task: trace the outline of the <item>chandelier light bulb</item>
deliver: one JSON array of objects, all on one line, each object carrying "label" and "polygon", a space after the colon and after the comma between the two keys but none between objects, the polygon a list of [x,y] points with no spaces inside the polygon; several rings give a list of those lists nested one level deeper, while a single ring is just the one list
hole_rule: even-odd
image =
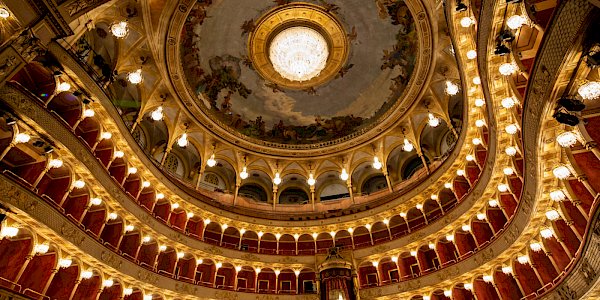
[{"label": "chandelier light bulb", "polygon": [[88,108],[83,111],[83,116],[86,118],[90,118],[95,116],[95,114],[94,110]]},{"label": "chandelier light bulb", "polygon": [[475,159],[473,155],[469,154],[466,156],[466,160],[470,162],[474,161]]},{"label": "chandelier light bulb", "polygon": [[61,159],[51,159],[48,164],[49,167],[52,168],[58,168],[62,167],[64,163],[63,162]]},{"label": "chandelier light bulb", "polygon": [[159,251],[162,252],[163,252],[167,250],[167,246],[165,245],[160,245],[159,247]]},{"label": "chandelier light bulb", "polygon": [[134,230],[135,230],[135,226],[133,225],[127,225],[125,228],[125,232],[130,232]]},{"label": "chandelier light bulb", "polygon": [[142,185],[145,189],[146,188],[150,187],[151,183],[148,181],[143,181]]},{"label": "chandelier light bulb", "polygon": [[278,173],[276,173],[274,178],[273,180],[273,184],[275,185],[279,185],[282,181],[281,177],[280,179],[280,174]]},{"label": "chandelier light bulb", "polygon": [[456,171],[457,176],[465,176],[465,174],[466,174],[464,169],[460,169]]},{"label": "chandelier light bulb", "polygon": [[173,203],[171,206],[172,209],[174,210],[179,208],[180,207],[179,203]]},{"label": "chandelier light bulb", "polygon": [[314,175],[311,173],[310,172],[309,177],[307,180],[307,184],[308,182],[309,186],[314,186],[316,183],[316,179],[314,179]]},{"label": "chandelier light bulb", "polygon": [[513,62],[514,63],[504,63],[499,66],[499,71],[501,75],[508,76],[512,75],[519,70],[518,66]]},{"label": "chandelier light bulb", "polygon": [[473,284],[471,283],[464,283],[463,285],[466,290],[472,291],[473,289]]},{"label": "chandelier light bulb", "polygon": [[204,219],[203,221],[205,225],[207,225],[211,223],[211,220],[207,218],[208,219]]},{"label": "chandelier light bulb", "polygon": [[461,229],[466,232],[469,232],[471,230],[471,226],[467,224],[463,224],[465,225],[462,225]]},{"label": "chandelier light bulb", "polygon": [[145,295],[143,296],[143,300],[153,300],[153,295],[151,294],[149,295]]},{"label": "chandelier light bulb", "polygon": [[475,23],[473,19],[469,17],[463,17],[462,19],[461,17],[460,23],[463,28],[467,28],[474,24]]},{"label": "chandelier light bulb", "polygon": [[433,243],[429,243],[428,246],[428,248],[432,250],[435,249],[435,244]]},{"label": "chandelier light bulb", "polygon": [[164,115],[163,111],[163,107],[161,106],[155,109],[155,110],[151,112],[151,116],[152,120],[157,121],[159,121],[163,119]]},{"label": "chandelier light bulb", "polygon": [[476,123],[476,127],[480,128],[485,126],[486,125],[485,120],[481,119],[477,119],[479,120],[476,120],[475,125]]},{"label": "chandelier light bulb", "polygon": [[374,169],[380,170],[382,168],[382,164],[377,156],[374,156],[373,163],[372,165]]},{"label": "chandelier light bulb", "polygon": [[429,126],[433,127],[434,128],[440,125],[440,120],[437,116],[436,118],[432,113],[429,113],[428,116],[428,122]]},{"label": "chandelier light bulb", "polygon": [[534,242],[530,244],[531,251],[532,249],[534,252],[538,252],[542,250],[542,245],[540,243]]},{"label": "chandelier light bulb", "polygon": [[478,75],[476,78],[475,76],[472,80],[473,84],[478,85],[482,84],[481,83],[481,79]]},{"label": "chandelier light bulb", "polygon": [[446,87],[445,90],[448,95],[453,96],[459,93],[459,86],[456,84],[448,80],[448,81],[445,82]]},{"label": "chandelier light bulb", "polygon": [[101,139],[106,140],[111,139],[112,137],[112,133],[108,132],[103,132],[101,135]]},{"label": "chandelier light bulb", "polygon": [[506,192],[510,189],[509,188],[507,184],[499,184],[497,187],[498,191],[500,191],[502,193]]},{"label": "chandelier light bulb", "polygon": [[476,50],[470,50],[466,53],[466,57],[471,60],[476,58],[477,57],[477,53]]},{"label": "chandelier light bulb", "polygon": [[507,176],[513,175],[514,173],[514,169],[510,167],[506,167],[503,169],[503,173]]},{"label": "chandelier light bulb", "polygon": [[180,259],[184,257],[185,257],[185,253],[183,252],[178,252],[177,254],[177,258]]},{"label": "chandelier light bulb", "polygon": [[120,39],[124,38],[128,35],[129,31],[128,24],[126,21],[123,21],[112,24],[110,28],[111,32],[115,37]]},{"label": "chandelier light bulb", "polygon": [[562,190],[555,190],[549,193],[550,197],[552,201],[558,202],[566,200],[567,198],[565,194]]},{"label": "chandelier light bulb", "polygon": [[118,150],[114,152],[114,157],[117,158],[123,158],[124,156],[124,152],[119,150]]},{"label": "chandelier light bulb", "polygon": [[83,188],[84,186],[85,188],[85,182],[82,180],[77,180],[73,182],[73,187],[79,189]]},{"label": "chandelier light bulb", "polygon": [[540,234],[543,238],[548,239],[552,238],[554,235],[554,233],[552,229],[550,228],[545,228],[540,231]]},{"label": "chandelier light bulb", "polygon": [[10,17],[10,13],[6,8],[2,7],[1,9],[0,7],[0,18],[4,19],[8,19],[6,18]]},{"label": "chandelier light bulb", "polygon": [[452,234],[448,234],[450,235],[446,235],[446,237],[445,237],[447,241],[454,241],[454,235]]},{"label": "chandelier light bulb", "polygon": [[444,185],[445,188],[447,189],[451,189],[452,187],[452,183],[450,182],[446,182]]},{"label": "chandelier light bulb", "polygon": [[568,148],[573,146],[577,143],[578,139],[578,135],[576,132],[572,131],[567,131],[557,136],[556,140],[559,145],[564,148]]},{"label": "chandelier light bulb", "polygon": [[492,199],[488,201],[489,206],[492,207],[498,207],[499,204],[497,200],[493,199]]},{"label": "chandelier light bulb", "polygon": [[519,29],[521,27],[525,24],[527,23],[527,18],[523,17],[525,16],[517,15],[513,15],[507,19],[506,23],[509,28],[513,30]]},{"label": "chandelier light bulb", "polygon": [[128,75],[127,77],[130,83],[134,85],[136,85],[142,82],[143,81],[142,70],[140,69],[136,70],[136,71],[128,73]]},{"label": "chandelier light bulb", "polygon": [[485,105],[485,100],[481,98],[477,98],[475,101],[475,106],[477,107],[481,107]]},{"label": "chandelier light bulb", "polygon": [[450,297],[452,296],[452,291],[450,290],[444,290],[443,294],[445,295],[443,296]]},{"label": "chandelier light bulb", "polygon": [[493,281],[493,276],[491,275],[483,275],[482,279],[483,279],[484,282],[489,283]]},{"label": "chandelier light bulb", "polygon": [[148,243],[152,240],[150,236],[144,236],[142,241],[145,243]]},{"label": "chandelier light bulb", "polygon": [[139,170],[135,167],[131,167],[128,169],[128,173],[131,174],[136,174],[138,171]]},{"label": "chandelier light bulb", "polygon": [[29,134],[25,133],[18,133],[15,137],[15,142],[18,143],[25,143],[29,142],[30,138],[31,138]]},{"label": "chandelier light bulb", "polygon": [[411,252],[410,250],[410,255],[414,257],[418,256],[417,255],[417,251],[413,250]]},{"label": "chandelier light bulb", "polygon": [[36,244],[34,247],[34,251],[36,254],[40,254],[42,255],[47,253],[49,249],[49,245],[47,244]]},{"label": "chandelier light bulb", "polygon": [[486,219],[486,214],[482,213],[478,213],[477,216],[476,216],[479,221],[482,221]]},{"label": "chandelier light bulb", "polygon": [[403,150],[406,152],[410,152],[414,150],[414,145],[406,138],[404,139]]},{"label": "chandelier light bulb", "polygon": [[545,213],[545,214],[548,220],[553,221],[555,221],[559,219],[560,217],[560,215],[558,211],[554,210],[550,210]]},{"label": "chandelier light bulb", "polygon": [[240,272],[242,270],[242,266],[236,266],[235,268],[236,272]]},{"label": "chandelier light bulb", "polygon": [[183,148],[187,147],[189,142],[187,137],[187,133],[183,133],[179,139],[177,141],[178,146]]},{"label": "chandelier light bulb", "polygon": [[118,217],[119,216],[115,213],[113,212],[109,214],[108,217],[109,220],[116,220]]},{"label": "chandelier light bulb", "polygon": [[392,256],[391,259],[394,263],[397,263],[398,261],[398,256]]},{"label": "chandelier light bulb", "polygon": [[423,205],[419,203],[418,205],[417,203],[415,207],[419,210],[423,210]]},{"label": "chandelier light bulb", "polygon": [[70,91],[71,88],[71,84],[65,81],[63,81],[58,84],[56,88],[57,92],[61,93],[62,92],[66,92]]},{"label": "chandelier light bulb", "polygon": [[58,265],[62,268],[69,268],[71,266],[72,262],[72,260],[70,259],[60,259],[58,263]]},{"label": "chandelier light bulb", "polygon": [[501,268],[503,273],[509,275],[507,274],[512,274],[513,270],[511,266],[502,266],[502,268]]},{"label": "chandelier light bulb", "polygon": [[347,169],[343,168],[340,174],[340,179],[344,181],[348,180],[349,176],[349,175],[346,170]]},{"label": "chandelier light bulb", "polygon": [[207,163],[206,161],[208,167],[214,167],[217,163],[216,158],[215,160],[215,156],[213,153],[208,160],[207,159]]},{"label": "chandelier light bulb", "polygon": [[164,197],[166,196],[162,193],[157,193],[156,195],[156,199],[159,200],[166,198]]},{"label": "chandelier light bulb", "polygon": [[564,165],[562,165],[557,167],[552,171],[554,176],[558,179],[561,180],[567,179],[571,174],[571,173],[568,167]]},{"label": "chandelier light bulb", "polygon": [[592,81],[587,83],[586,83],[579,87],[578,92],[579,95],[585,100],[595,100],[599,98],[600,98],[600,82],[596,81]]},{"label": "chandelier light bulb", "polygon": [[125,288],[124,290],[123,288],[123,293],[125,296],[129,296],[133,294],[133,289],[131,288]]},{"label": "chandelier light bulb", "polygon": [[190,219],[194,217],[196,215],[192,212],[188,212],[186,215],[188,219]]},{"label": "chandelier light bulb", "polygon": [[517,154],[517,149],[515,147],[511,146],[510,146],[505,149],[505,153],[509,156],[513,157],[514,156]]},{"label": "chandelier light bulb", "polygon": [[12,238],[18,235],[19,229],[19,228],[11,226],[3,226],[0,230],[0,237],[3,238],[5,237]]},{"label": "chandelier light bulb", "polygon": [[297,27],[285,29],[275,36],[272,41],[269,50],[269,58],[275,70],[283,77],[292,81],[307,81],[319,75],[326,66],[329,55],[328,43],[322,35],[317,31],[308,27]]},{"label": "chandelier light bulb", "polygon": [[501,102],[502,107],[509,109],[515,106],[518,102],[514,97],[505,97]]},{"label": "chandelier light bulb", "polygon": [[518,131],[518,126],[515,124],[511,124],[505,127],[506,134],[507,133],[513,135],[517,133]]}]

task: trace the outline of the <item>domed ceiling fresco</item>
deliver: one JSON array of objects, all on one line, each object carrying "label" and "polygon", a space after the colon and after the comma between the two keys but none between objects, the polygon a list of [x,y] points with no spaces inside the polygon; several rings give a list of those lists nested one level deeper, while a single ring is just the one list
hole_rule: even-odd
[{"label": "domed ceiling fresco", "polygon": [[[343,138],[370,129],[386,117],[385,113],[402,101],[415,66],[419,49],[416,27],[408,6],[401,0],[348,0],[332,4],[321,0],[304,2],[259,0],[247,1],[206,0],[197,2],[188,16],[182,31],[181,61],[190,91],[198,105],[207,116],[229,131],[236,131],[249,138],[274,143],[293,145],[320,143]],[[266,69],[272,68],[272,62],[268,60],[268,48],[274,36],[288,27],[309,27],[321,33],[328,42],[329,54],[326,67],[314,80],[300,81],[286,81],[280,75]],[[256,51],[255,44],[257,39],[264,47]]]}]

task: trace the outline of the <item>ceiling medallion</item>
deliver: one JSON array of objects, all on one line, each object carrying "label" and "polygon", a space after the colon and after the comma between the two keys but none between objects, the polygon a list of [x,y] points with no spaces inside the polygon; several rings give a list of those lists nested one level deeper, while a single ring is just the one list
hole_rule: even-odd
[{"label": "ceiling medallion", "polygon": [[346,62],[349,51],[349,45],[346,33],[340,21],[322,7],[307,3],[296,3],[278,7],[268,12],[257,21],[255,30],[248,37],[248,48],[249,56],[257,72],[266,80],[279,86],[291,89],[302,90],[323,84],[335,77]]}]

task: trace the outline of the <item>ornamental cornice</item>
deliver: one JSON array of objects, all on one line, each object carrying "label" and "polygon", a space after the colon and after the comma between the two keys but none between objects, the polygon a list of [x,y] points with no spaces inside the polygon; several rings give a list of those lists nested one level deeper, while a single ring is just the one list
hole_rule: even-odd
[{"label": "ornamental cornice", "polygon": [[[224,299],[255,300],[257,295],[253,293],[248,293],[220,290],[182,282],[150,271],[116,254],[94,239],[89,236],[64,216],[60,214],[49,204],[43,201],[36,195],[0,175],[0,197],[19,214],[19,220],[32,228],[36,228],[37,233],[59,245],[72,257],[76,257],[86,263],[97,267],[106,274],[110,274],[114,278],[118,278],[135,286],[143,287],[160,294],[165,294],[171,297],[187,299],[191,296],[195,299]],[[285,295],[291,299],[314,300],[318,299],[316,295]]]}]

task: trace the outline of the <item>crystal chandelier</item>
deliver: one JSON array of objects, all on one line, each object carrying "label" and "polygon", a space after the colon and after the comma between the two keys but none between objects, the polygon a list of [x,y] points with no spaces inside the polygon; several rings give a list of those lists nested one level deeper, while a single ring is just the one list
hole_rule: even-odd
[{"label": "crystal chandelier", "polygon": [[595,81],[591,81],[591,82],[586,83],[579,87],[578,92],[581,97],[585,100],[594,100],[600,98],[600,82]]},{"label": "crystal chandelier", "polygon": [[142,70],[140,69],[136,70],[136,71],[128,73],[128,79],[130,83],[136,85],[142,82],[143,81]]},{"label": "crystal chandelier", "polygon": [[501,102],[502,106],[507,109],[509,109],[515,106],[518,102],[514,97],[505,97]]},{"label": "crystal chandelier", "polygon": [[499,71],[502,75],[507,76],[514,74],[519,68],[518,67],[515,63],[504,63],[499,67]]},{"label": "crystal chandelier", "polygon": [[571,173],[568,167],[564,165],[562,165],[557,167],[552,171],[554,176],[558,179],[561,180],[567,179],[571,174]]},{"label": "crystal chandelier", "polygon": [[456,95],[459,91],[459,89],[458,85],[450,81],[446,81],[446,86],[445,90],[448,95],[452,96]]},{"label": "crystal chandelier", "polygon": [[440,125],[440,120],[437,116],[436,118],[432,113],[429,113],[428,116],[428,122],[429,126],[434,127],[434,128]]},{"label": "crystal chandelier", "polygon": [[405,138],[404,140],[403,149],[406,152],[411,152],[414,148],[414,146],[409,140]]},{"label": "crystal chandelier", "polygon": [[209,159],[208,159],[206,163],[208,167],[214,167],[217,163],[216,158],[215,160],[215,156],[216,155],[212,154]]},{"label": "crystal chandelier", "polygon": [[120,39],[124,38],[128,35],[129,31],[128,24],[126,21],[120,21],[122,22],[117,22],[111,25],[110,29],[112,33],[115,37]]},{"label": "crystal chandelier", "polygon": [[348,180],[349,176],[349,175],[346,170],[347,169],[343,168],[340,174],[340,179],[344,181]]},{"label": "crystal chandelier", "polygon": [[244,166],[242,170],[239,175],[240,175],[240,177],[243,181],[243,179],[247,179],[249,175],[247,171],[247,167]]},{"label": "crystal chandelier", "polygon": [[527,18],[523,16],[519,15],[514,15],[507,19],[507,25],[509,28],[514,30],[519,28],[523,26],[523,25],[527,23]]},{"label": "crystal chandelier", "polygon": [[183,148],[187,146],[189,142],[187,137],[187,133],[183,133],[179,139],[177,141],[178,146]]},{"label": "crystal chandelier", "polygon": [[294,81],[307,81],[319,75],[326,65],[329,55],[328,45],[326,40],[320,33],[313,29],[306,27],[292,27],[284,30],[276,36],[271,43],[269,51],[269,57],[274,68],[282,77]]},{"label": "crystal chandelier", "polygon": [[152,120],[157,121],[158,121],[162,120],[164,115],[163,112],[163,108],[164,107],[160,106],[158,108],[153,111],[152,110],[151,116]]}]

